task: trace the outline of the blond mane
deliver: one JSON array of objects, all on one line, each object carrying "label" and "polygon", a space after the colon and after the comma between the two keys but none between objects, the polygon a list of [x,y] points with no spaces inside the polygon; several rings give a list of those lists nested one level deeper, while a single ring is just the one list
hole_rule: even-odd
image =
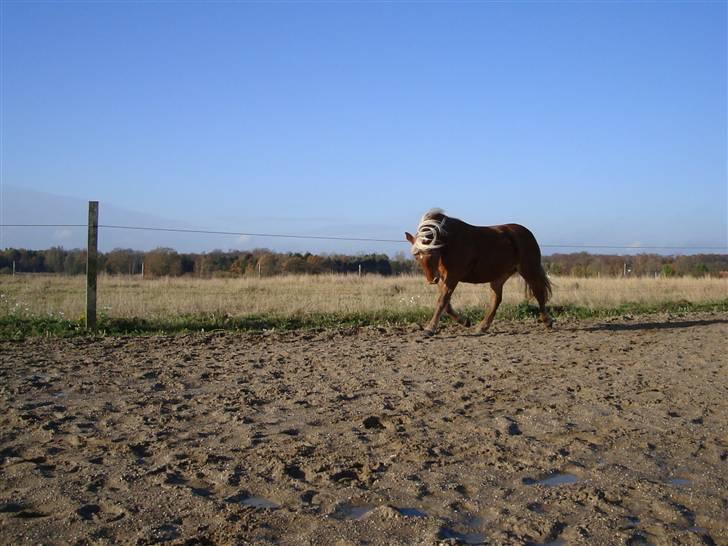
[{"label": "blond mane", "polygon": [[420,220],[415,236],[415,241],[412,247],[412,253],[415,254],[441,248],[445,245],[444,238],[447,232],[444,227],[447,218],[442,209],[434,208],[425,213]]}]

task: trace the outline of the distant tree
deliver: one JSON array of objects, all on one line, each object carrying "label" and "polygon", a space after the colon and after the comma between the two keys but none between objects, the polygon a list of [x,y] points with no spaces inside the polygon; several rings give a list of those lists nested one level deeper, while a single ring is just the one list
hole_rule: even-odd
[{"label": "distant tree", "polygon": [[195,254],[181,254],[180,257],[180,263],[183,275],[192,275],[195,271]]},{"label": "distant tree", "polygon": [[596,256],[587,263],[585,267],[584,272],[585,276],[590,277],[598,277],[600,276],[604,266],[601,256]]},{"label": "distant tree", "polygon": [[415,264],[414,260],[402,251],[398,251],[395,255],[393,259],[389,260],[391,266],[392,274],[397,275],[408,274],[413,272]]},{"label": "distant tree", "polygon": [[27,272],[40,273],[47,272],[44,253],[39,251],[25,250],[21,257],[21,267]]},{"label": "distant tree", "polygon": [[83,250],[72,252],[66,255],[64,262],[64,272],[68,275],[78,275],[87,273],[86,272],[87,251]]},{"label": "distant tree", "polygon": [[694,268],[694,272],[693,274],[700,277],[705,276],[707,275],[709,271],[708,266],[704,263],[700,262],[702,263],[697,263]]},{"label": "distant tree", "polygon": [[232,263],[229,270],[233,275],[237,276],[241,276],[245,274],[248,268],[249,263],[252,258],[252,254],[248,253],[242,254],[241,252],[237,257]]},{"label": "distant tree", "polygon": [[289,274],[301,274],[306,273],[308,269],[306,260],[302,256],[298,255],[293,255],[284,259],[282,263],[282,272]]},{"label": "distant tree", "polygon": [[153,276],[177,276],[181,274],[182,270],[182,264],[180,256],[173,249],[165,248],[158,248],[147,253],[145,257],[145,274]]},{"label": "distant tree", "polygon": [[64,263],[67,252],[61,247],[52,247],[44,252],[44,259],[46,270],[47,272],[58,273],[64,273]]},{"label": "distant tree", "polygon": [[653,276],[661,271],[662,262],[658,255],[650,254],[638,254],[632,258],[632,262],[633,274],[639,276]]},{"label": "distant tree", "polygon": [[207,269],[211,272],[229,271],[230,267],[237,257],[237,253],[223,252],[222,250],[216,249],[206,255],[207,259]]},{"label": "distant tree", "polygon": [[317,274],[326,272],[328,270],[327,263],[327,259],[321,256],[315,255],[310,255],[306,257],[307,271],[310,273]]},{"label": "distant tree", "polygon": [[547,273],[551,275],[563,275],[563,266],[557,261],[551,260],[544,262],[544,268]]},{"label": "distant tree", "polygon": [[134,274],[136,263],[139,258],[137,257],[137,253],[130,249],[121,249],[117,248],[106,254],[104,262],[104,269],[107,273],[114,274]]},{"label": "distant tree", "polygon": [[275,254],[271,253],[264,253],[258,260],[256,266],[259,273],[263,276],[270,276],[275,275],[278,271],[278,259]]}]

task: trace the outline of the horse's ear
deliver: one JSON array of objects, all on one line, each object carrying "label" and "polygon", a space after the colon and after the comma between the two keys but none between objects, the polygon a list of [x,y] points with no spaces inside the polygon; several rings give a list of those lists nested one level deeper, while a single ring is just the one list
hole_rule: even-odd
[{"label": "horse's ear", "polygon": [[405,234],[406,240],[413,244],[415,243],[415,237],[411,234],[409,232],[405,232]]}]

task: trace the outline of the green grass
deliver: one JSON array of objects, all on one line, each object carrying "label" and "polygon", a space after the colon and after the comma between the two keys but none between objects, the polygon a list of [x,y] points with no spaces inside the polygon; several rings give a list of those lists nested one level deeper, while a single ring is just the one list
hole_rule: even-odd
[{"label": "green grass", "polygon": [[[183,333],[218,330],[262,332],[272,330],[285,331],[346,328],[368,326],[381,326],[425,324],[431,316],[433,308],[420,308],[406,311],[379,311],[348,313],[314,313],[302,315],[255,315],[233,316],[219,314],[197,315],[184,315],[163,319],[111,318],[103,315],[99,318],[97,331],[92,335],[141,335]],[[647,304],[641,303],[627,303],[607,308],[592,308],[574,305],[549,306],[549,311],[555,319],[594,319],[634,315],[675,314],[686,314],[700,312],[728,312],[728,298],[719,301],[692,303],[685,301],[679,301]],[[0,340],[20,340],[30,337],[46,336],[51,337],[65,337],[91,335],[85,328],[83,321],[52,317],[37,317],[9,314],[0,317]],[[496,320],[532,321],[538,316],[538,308],[533,304],[523,303],[516,305],[501,305]],[[479,308],[467,308],[462,313],[475,323],[483,318],[483,310]],[[447,322],[449,318],[443,318],[443,323]]]}]

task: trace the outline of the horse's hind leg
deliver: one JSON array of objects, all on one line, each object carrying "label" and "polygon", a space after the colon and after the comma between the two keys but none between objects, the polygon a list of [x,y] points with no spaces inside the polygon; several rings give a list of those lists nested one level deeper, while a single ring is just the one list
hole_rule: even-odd
[{"label": "horse's hind leg", "polygon": [[546,295],[542,293],[540,294],[534,294],[537,300],[539,305],[540,315],[539,319],[547,328],[551,328],[553,324],[553,321],[546,309]]},{"label": "horse's hind leg", "polygon": [[451,304],[448,302],[445,312],[454,319],[457,323],[467,327],[471,326],[470,319],[462,316],[455,312]]},{"label": "horse's hind leg", "polygon": [[546,302],[548,298],[548,288],[540,278],[530,279],[524,277],[531,292],[538,302],[539,308],[539,320],[548,328],[552,328],[553,322],[546,309]]},{"label": "horse's hind leg", "polygon": [[489,312],[483,320],[477,325],[477,331],[482,333],[487,331],[491,324],[494,318],[498,308],[502,300],[502,294],[503,286],[510,275],[509,275],[491,282],[490,285],[492,293],[491,296],[491,300]]}]

